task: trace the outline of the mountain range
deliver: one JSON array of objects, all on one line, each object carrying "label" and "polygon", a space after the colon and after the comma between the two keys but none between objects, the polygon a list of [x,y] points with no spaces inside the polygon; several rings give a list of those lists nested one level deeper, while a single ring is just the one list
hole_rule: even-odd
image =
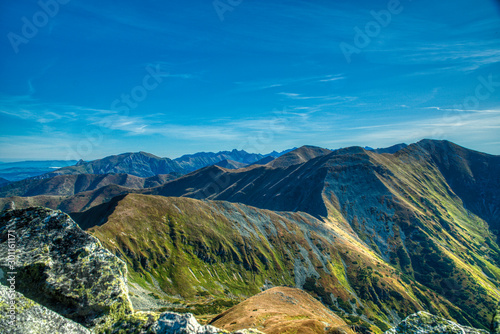
[{"label": "mountain range", "polygon": [[235,150],[231,151],[223,151],[216,153],[206,152],[202,152],[190,155],[185,155],[177,159],[162,158],[146,152],[128,153],[112,156],[87,162],[81,160],[76,165],[65,167],[38,177],[41,178],[48,178],[57,175],[90,174],[128,174],[144,178],[162,174],[171,174],[175,175],[186,174],[193,171],[210,165],[219,164],[227,168],[239,168],[256,162],[267,157],[277,157],[288,152],[289,150],[280,153],[274,152],[267,155],[248,153],[244,151]]},{"label": "mountain range", "polygon": [[[202,319],[210,319],[217,327],[236,330],[257,322],[263,332],[275,333],[271,322],[251,320],[252,305],[267,303],[251,300],[270,287],[292,287],[307,292],[354,331],[379,333],[388,330],[412,314],[423,311],[475,328],[490,329],[500,297],[500,157],[470,150],[447,141],[423,140],[417,143],[376,150],[354,147],[332,150],[306,146],[275,156],[244,155],[242,151],[222,152],[216,158],[198,155],[171,160],[144,153],[120,155],[57,170],[49,177],[20,181],[0,188],[0,206],[21,208],[39,205],[68,212],[81,228],[100,240],[103,246],[126,263],[131,303],[136,310],[190,312]],[[321,333],[316,317],[302,313],[275,318],[282,322],[299,316],[312,322],[293,322],[294,330],[312,327],[310,333]],[[300,298],[295,292],[288,291],[291,300]]]}]

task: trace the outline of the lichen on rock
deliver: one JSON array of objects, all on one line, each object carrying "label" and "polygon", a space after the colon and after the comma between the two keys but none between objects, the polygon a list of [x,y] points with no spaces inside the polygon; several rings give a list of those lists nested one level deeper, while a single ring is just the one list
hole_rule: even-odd
[{"label": "lichen on rock", "polygon": [[[77,323],[65,318],[54,312],[28,299],[18,292],[13,292],[6,286],[0,284],[0,333],[11,334],[36,334],[40,333],[63,334],[71,333],[72,334],[92,334],[88,329]],[[14,297],[15,303],[13,307],[13,318],[10,317],[10,296]]]},{"label": "lichen on rock", "polygon": [[[0,268],[7,272],[15,272],[15,289],[34,301],[65,317],[90,328],[98,329],[107,327],[118,319],[132,312],[132,307],[128,297],[126,278],[126,264],[101,246],[100,241],[82,230],[68,215],[58,211],[38,207],[21,210],[10,210],[0,214]],[[12,255],[15,248],[15,263],[8,263],[8,254]],[[0,279],[3,284],[7,284],[5,277]]]}]

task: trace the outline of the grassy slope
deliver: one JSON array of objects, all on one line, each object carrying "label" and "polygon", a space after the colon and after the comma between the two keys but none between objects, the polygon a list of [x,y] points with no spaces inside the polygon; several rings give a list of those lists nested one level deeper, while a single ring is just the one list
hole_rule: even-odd
[{"label": "grassy slope", "polygon": [[353,334],[346,323],[318,301],[303,291],[298,289],[283,287],[276,287],[258,294],[233,307],[227,311],[221,314],[211,321],[210,324],[223,329],[231,331],[241,328],[256,328],[268,334],[287,334],[300,333],[305,334],[324,333],[325,322],[330,329],[336,328],[343,329],[346,334]]},{"label": "grassy slope", "polygon": [[440,306],[445,311],[453,306],[421,285],[407,280],[372,250],[340,221],[333,219],[321,221],[303,213],[285,213],[279,214],[242,205],[223,202],[208,202],[185,198],[169,198],[131,194],[120,200],[105,225],[92,227],[89,231],[101,240],[106,247],[126,261],[129,268],[131,282],[153,293],[153,297],[169,301],[168,309],[194,312],[196,314],[217,314],[245,298],[257,294],[266,283],[301,287],[315,296],[350,323],[368,327],[377,332],[406,315],[423,308],[422,298]]}]

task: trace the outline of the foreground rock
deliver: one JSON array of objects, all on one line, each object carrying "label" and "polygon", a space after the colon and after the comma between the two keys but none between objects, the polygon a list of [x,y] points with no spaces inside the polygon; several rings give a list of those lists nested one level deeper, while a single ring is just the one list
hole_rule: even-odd
[{"label": "foreground rock", "polygon": [[430,314],[422,311],[408,317],[397,326],[385,332],[385,334],[463,334],[488,334],[488,331],[462,326],[453,322]]},{"label": "foreground rock", "polygon": [[[125,263],[102,247],[99,240],[81,230],[69,216],[61,212],[43,208],[32,208],[23,210],[12,210],[0,213],[0,268],[5,272],[15,272],[15,289],[28,298],[67,318],[90,328],[98,329],[107,327],[118,319],[132,312],[125,278],[127,269]],[[0,281],[6,285],[10,285],[5,275]]]},{"label": "foreground rock", "polygon": [[[26,298],[21,294],[17,292],[13,292],[7,287],[0,284],[0,332],[7,334],[47,333],[58,334],[58,333],[87,334],[91,333],[88,329],[79,324],[67,319],[52,311]],[[10,316],[11,312],[10,304],[11,296],[15,298],[15,318]]]}]

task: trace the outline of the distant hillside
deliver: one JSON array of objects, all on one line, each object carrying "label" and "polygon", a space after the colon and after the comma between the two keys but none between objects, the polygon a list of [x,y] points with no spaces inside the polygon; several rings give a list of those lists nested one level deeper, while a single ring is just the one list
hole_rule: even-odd
[{"label": "distant hillside", "polygon": [[275,157],[271,156],[267,156],[249,165],[265,165],[276,159]]},{"label": "distant hillside", "polygon": [[[37,178],[47,178],[59,175],[94,174],[128,174],[144,178],[164,174],[185,174],[204,167],[217,164],[227,168],[236,169],[253,163],[267,156],[260,154],[248,153],[244,151],[232,150],[234,151],[223,151],[216,153],[206,152],[202,152],[190,155],[185,155],[176,159],[162,158],[146,152],[130,153],[125,153],[87,162],[79,161],[76,165],[62,168],[40,176]],[[270,154],[278,156],[282,153],[274,152]]]},{"label": "distant hillside", "polygon": [[112,156],[88,162],[79,161],[76,165],[59,169],[45,176],[50,177],[57,175],[74,174],[128,174],[140,177],[149,177],[161,174],[184,173],[184,169],[175,162],[167,158],[161,158],[151,154],[142,152],[136,153],[126,153]]},{"label": "distant hillside", "polygon": [[269,163],[268,165],[272,167],[276,167],[285,168],[294,165],[300,164],[308,161],[316,157],[332,153],[332,151],[330,150],[312,146],[303,146],[299,148],[282,155]]},{"label": "distant hillside", "polygon": [[217,166],[229,169],[237,169],[245,167],[247,165],[243,163],[231,160],[226,160],[228,159],[224,160],[223,160],[215,164]]},{"label": "distant hillside", "polygon": [[147,178],[142,178],[126,174],[69,174],[67,175],[58,175],[51,178],[37,179],[28,179],[12,183],[0,188],[0,197],[22,196],[22,197],[43,195],[54,196],[70,196],[87,191],[95,190],[108,185],[116,185],[135,189],[139,189],[155,187],[163,184],[176,178],[176,176],[170,174],[164,175],[158,175]]},{"label": "distant hillside", "polygon": [[248,153],[244,151],[240,151],[236,150],[230,151],[222,151],[217,153],[207,152],[202,152],[190,155],[185,155],[181,157],[173,160],[176,162],[186,171],[184,172],[189,172],[208,166],[213,165],[225,160],[229,160],[234,161],[243,165],[250,164],[263,158],[265,156],[260,154]]},{"label": "distant hillside", "polygon": [[9,182],[10,184],[10,181],[0,177],[0,187],[1,187],[8,184]]},{"label": "distant hillside", "polygon": [[372,151],[373,151],[380,154],[385,153],[393,154],[397,152],[402,149],[406,148],[408,145],[404,143],[400,143],[402,144],[397,144],[386,148],[382,148],[372,149]]}]

